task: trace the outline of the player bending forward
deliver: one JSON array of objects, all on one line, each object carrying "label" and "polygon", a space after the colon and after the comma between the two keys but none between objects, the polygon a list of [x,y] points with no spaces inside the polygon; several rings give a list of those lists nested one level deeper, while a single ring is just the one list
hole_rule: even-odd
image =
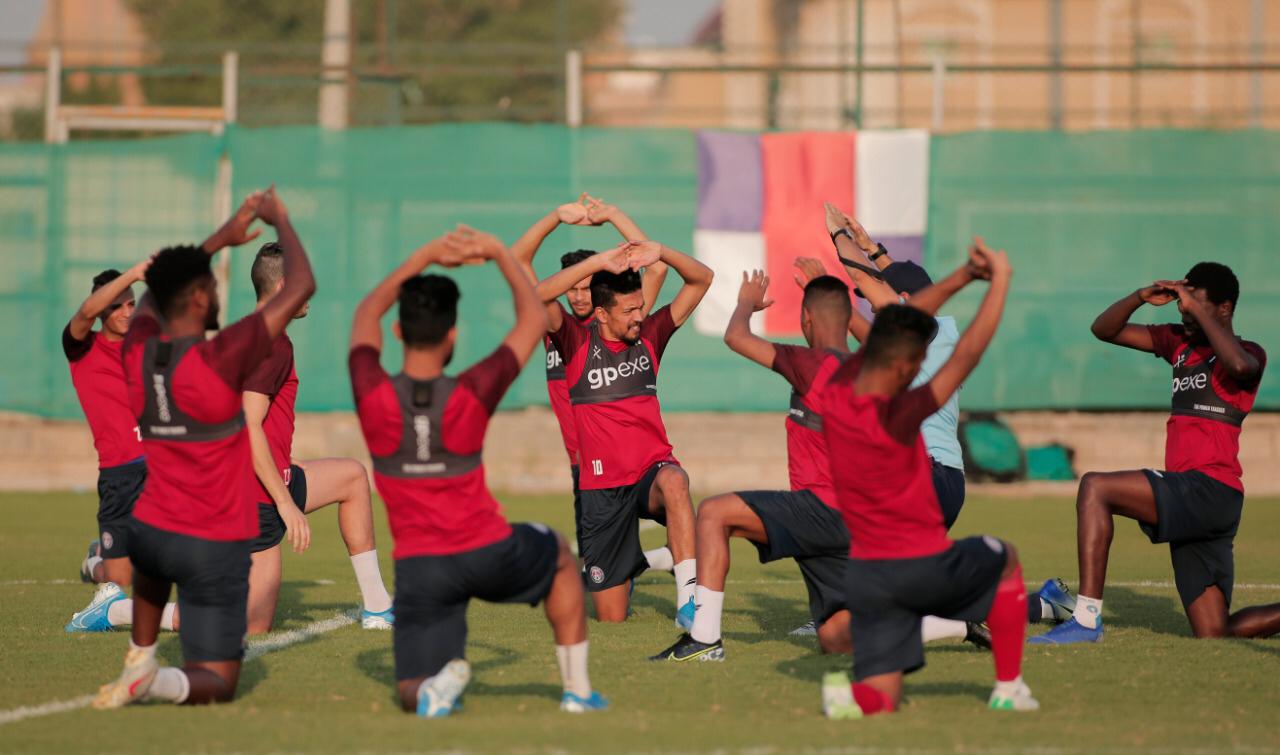
[{"label": "player bending forward", "polygon": [[[528,279],[508,250],[493,236],[462,228],[419,249],[360,303],[354,317],[349,365],[357,411],[374,466],[374,480],[387,508],[393,538],[396,578],[394,649],[397,686],[403,708],[424,717],[445,717],[456,710],[471,673],[465,657],[467,604],[473,598],[502,603],[543,604],[553,631],[564,689],[560,709],[574,713],[606,708],[605,698],[592,691],[587,670],[588,651],[584,593],[575,558],[560,535],[539,524],[508,524],[486,484],[481,456],[484,437],[491,414],[539,342],[546,327],[545,312]],[[455,378],[443,375],[455,349],[458,290],[451,278],[418,274],[432,264],[449,267],[494,260],[512,291],[517,323],[494,352]],[[404,343],[403,371],[390,377],[379,364],[382,341],[380,319],[399,298],[399,316],[393,330]]]},{"label": "player bending forward", "polygon": [[[257,514],[249,504],[254,486],[249,443],[242,410],[242,391],[249,374],[270,354],[272,342],[315,290],[308,259],[273,189],[250,197],[231,219],[201,246],[170,247],[157,254],[146,274],[147,290],[130,325],[123,350],[130,405],[138,418],[149,470],[145,487],[134,509],[129,548],[134,586],[132,638],[120,679],[102,687],[92,705],[112,709],[143,698],[188,704],[230,701],[234,695],[244,651],[250,539],[258,534]],[[275,226],[284,250],[285,286],[267,305],[206,341],[205,331],[218,328],[217,285],[210,268],[210,254],[255,238],[247,230],[255,217]],[[177,586],[184,668],[159,667],[154,653],[163,609],[173,586]]]},{"label": "player bending forward", "polygon": [[[1253,406],[1266,363],[1266,353],[1257,343],[1240,339],[1232,329],[1239,292],[1239,281],[1227,265],[1201,261],[1180,281],[1158,281],[1129,295],[1107,308],[1091,327],[1098,339],[1155,355],[1173,365],[1171,415],[1167,423],[1165,468],[1087,474],[1081,479],[1077,501],[1079,572],[1079,597],[1072,620],[1030,640],[1034,645],[1097,642],[1103,638],[1102,597],[1115,514],[1136,520],[1153,543],[1168,543],[1177,589],[1195,637],[1267,637],[1280,632],[1280,604],[1250,607],[1229,614],[1234,578],[1233,541],[1239,525],[1244,498],[1238,454],[1241,425]],[[1142,325],[1127,322],[1143,304],[1162,306],[1177,299],[1182,324]]]},{"label": "player bending forward", "polygon": [[[639,539],[638,519],[651,519],[666,525],[677,590],[677,623],[687,629],[693,620],[696,573],[694,519],[687,475],[676,461],[663,424],[657,394],[658,367],[668,341],[705,295],[714,275],[709,268],[689,256],[652,241],[630,243],[590,257],[542,281],[536,290],[547,306],[549,339],[564,358],[582,465],[580,483],[579,548],[586,580],[599,621],[623,622],[628,614],[631,581],[648,567]],[[640,270],[662,261],[678,273],[685,282],[671,303],[646,316]],[[589,277],[594,318],[586,325],[565,311],[556,299]]]},{"label": "player bending forward", "polygon": [[[253,457],[253,468],[259,483],[255,488],[260,532],[252,543],[248,603],[248,633],[255,634],[270,631],[276,610],[282,575],[280,542],[287,536],[296,553],[304,552],[310,545],[310,528],[305,516],[336,501],[339,525],[362,596],[362,626],[367,629],[390,629],[394,620],[391,599],[383,584],[375,548],[369,482],[363,465],[351,458],[324,458],[295,463],[291,459],[298,380],[292,342],[284,331],[274,342],[271,355],[256,368],[244,385],[244,408]],[[283,248],[274,242],[262,245],[250,270],[259,310],[284,288]],[[298,311],[295,320],[306,316],[309,304]]]},{"label": "player bending forward", "polygon": [[896,710],[902,697],[903,675],[924,666],[920,621],[925,614],[966,621],[986,621],[990,629],[997,682],[988,703],[990,708],[1025,711],[1039,709],[1020,673],[1026,620],[1026,596],[1017,554],[1010,544],[985,536],[952,541],[947,536],[920,427],[952,395],[977,364],[997,328],[1012,273],[1004,252],[988,254],[992,283],[972,323],[959,340],[952,355],[929,382],[910,389],[938,325],[932,316],[904,304],[881,309],[861,350],[834,373],[820,398],[837,502],[850,534],[850,558],[846,576],[847,605],[851,613],[855,682],[851,685],[843,672],[826,675],[823,682],[823,708],[829,718],[853,718]]}]

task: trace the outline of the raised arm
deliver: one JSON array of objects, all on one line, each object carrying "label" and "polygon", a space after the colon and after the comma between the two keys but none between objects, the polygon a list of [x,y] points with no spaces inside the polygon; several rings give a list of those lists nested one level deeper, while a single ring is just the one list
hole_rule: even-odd
[{"label": "raised arm", "polygon": [[994,335],[1002,314],[1012,274],[1012,270],[1004,251],[992,252],[979,250],[986,258],[991,271],[990,286],[973,320],[961,336],[951,356],[929,383],[934,399],[939,406],[945,403],[975,368]]},{"label": "raised arm", "polygon": [[681,326],[689,317],[705,295],[712,282],[714,274],[710,268],[690,256],[654,241],[645,241],[630,244],[628,254],[629,266],[633,269],[646,268],[660,261],[666,263],[680,275],[684,283],[669,306],[675,326]]},{"label": "raised arm", "polygon": [[[547,305],[553,305],[556,299],[587,277],[602,271],[620,273],[628,269],[628,243],[591,256],[576,264],[561,270],[538,283],[536,287],[536,292],[540,300]],[[560,329],[562,313],[559,307],[548,306],[547,332],[554,332]]]},{"label": "raised arm", "polygon": [[403,283],[422,272],[429,265],[438,262],[447,266],[455,266],[461,262],[461,254],[451,250],[446,245],[447,235],[430,241],[416,250],[361,300],[354,313],[350,342],[351,349],[364,345],[371,346],[380,352],[383,340],[381,319],[397,300]]},{"label": "raised arm", "polygon": [[1111,305],[1096,318],[1091,327],[1092,334],[1100,340],[1140,351],[1154,353],[1155,347],[1149,329],[1144,325],[1130,324],[1129,319],[1144,303],[1156,306],[1164,306],[1179,296],[1175,291],[1162,284],[1167,282],[1157,282],[1149,286],[1139,289]]},{"label": "raised arm", "polygon": [[991,271],[989,263],[992,253],[981,237],[974,237],[973,245],[968,249],[969,259],[945,278],[918,292],[910,297],[909,305],[933,315],[954,295],[975,280],[991,280]]},{"label": "raised arm", "polygon": [[525,272],[510,251],[495,237],[486,233],[473,232],[469,235],[465,234],[462,242],[464,254],[480,259],[491,259],[495,262],[510,288],[515,310],[515,323],[503,341],[512,351],[522,368],[546,332],[548,316],[544,308],[544,303],[538,296]]},{"label": "raised arm", "polygon": [[91,294],[81,305],[68,323],[69,332],[76,341],[84,341],[91,331],[95,320],[109,309],[120,295],[130,288],[133,283],[143,280],[145,273],[151,262],[150,257],[134,265],[115,279],[102,286]]},{"label": "raised arm", "polygon": [[1251,383],[1257,376],[1261,366],[1255,356],[1244,349],[1239,339],[1217,319],[1213,311],[1214,304],[1203,300],[1196,299],[1183,281],[1158,281],[1178,296],[1183,310],[1191,314],[1200,326],[1214,351],[1216,357],[1233,380],[1243,383]]},{"label": "raised arm", "polygon": [[250,442],[252,464],[256,476],[270,495],[285,525],[288,539],[295,552],[302,553],[309,547],[311,538],[308,521],[305,516],[294,503],[291,495],[273,459],[263,425],[270,406],[270,396],[261,393],[245,390],[242,400],[246,427]]},{"label": "raised arm", "polygon": [[[893,261],[883,247],[874,242],[863,226],[851,216],[843,212],[831,203],[824,203],[828,232],[839,249],[838,240],[842,237],[850,241],[867,260],[880,270],[887,268]],[[862,263],[861,256],[853,256],[849,258]]]},{"label": "raised arm", "polygon": [[257,207],[257,217],[275,228],[278,241],[283,251],[283,286],[260,310],[267,330],[272,338],[279,335],[316,290],[316,284],[308,257],[289,219],[287,209],[272,187],[262,195]]},{"label": "raised arm", "polygon": [[[793,278],[802,291],[810,281],[817,277],[828,274],[822,263],[817,258],[803,257],[797,257],[793,264],[798,269]],[[859,311],[854,305],[851,309],[851,315],[848,330],[851,336],[860,343],[864,342],[871,328],[871,324]]]},{"label": "raised arm", "polygon": [[[594,197],[588,197],[588,218],[595,224],[610,222],[627,242],[645,241],[649,239],[628,215],[613,205],[607,204]],[[645,314],[652,310],[667,276],[668,265],[660,260],[644,268],[642,282],[642,292]]]},{"label": "raised arm", "polygon": [[751,332],[750,319],[753,314],[769,307],[774,303],[768,296],[767,291],[770,280],[762,270],[754,270],[750,275],[744,270],[736,307],[730,317],[724,338],[726,345],[735,352],[769,369],[773,368],[776,352],[773,344]]}]

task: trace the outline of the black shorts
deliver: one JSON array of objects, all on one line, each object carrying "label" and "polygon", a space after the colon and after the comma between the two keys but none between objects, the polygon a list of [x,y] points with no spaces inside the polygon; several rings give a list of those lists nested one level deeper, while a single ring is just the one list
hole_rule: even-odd
[{"label": "black shorts", "polygon": [[811,619],[820,624],[845,607],[845,574],[849,548],[849,535],[841,516],[812,492],[803,491],[745,491],[736,493],[761,521],[767,536],[768,543],[755,543],[761,564],[789,557],[795,559],[799,565],[808,593]]},{"label": "black shorts", "polygon": [[246,617],[250,560],[249,541],[212,541],[158,529],[135,519],[132,523],[130,558],[135,572],[153,580],[176,585],[178,608],[181,619],[179,634],[185,662],[211,662],[240,660],[243,656],[247,624]]},{"label": "black shorts", "polygon": [[1233,542],[1242,515],[1243,493],[1201,472],[1168,472],[1147,469],[1143,471],[1151,485],[1156,503],[1157,521],[1154,526],[1140,523],[1140,527],[1153,543],[1168,543],[1178,592],[1185,610],[1210,586],[1218,586],[1230,607],[1234,578]]},{"label": "black shorts", "polygon": [[1006,561],[1006,554],[1002,543],[994,538],[975,536],[954,542],[947,551],[923,558],[871,560],[849,558],[846,579],[847,602],[851,613],[851,629],[854,651],[854,673],[857,680],[882,674],[914,671],[924,666],[921,621],[927,615],[966,621],[983,621],[989,613]]},{"label": "black shorts", "polygon": [[579,485],[580,483],[580,467],[577,465],[571,465],[571,476],[572,480],[575,534],[575,542],[580,542],[582,538],[581,523],[581,493]]},{"label": "black shorts", "polygon": [[957,520],[965,500],[965,478],[962,470],[942,464],[931,458],[933,486],[944,518],[944,526],[949,530]]},{"label": "black shorts", "polygon": [[579,493],[578,541],[580,558],[582,562],[585,588],[590,592],[602,591],[625,583],[644,571],[648,567],[639,538],[638,523],[640,519],[649,519],[665,525],[665,515],[649,513],[650,491],[660,469],[670,462],[660,462],[650,467],[639,480],[631,485],[605,489],[583,490]]},{"label": "black shorts", "polygon": [[559,547],[555,532],[540,524],[515,524],[511,535],[503,540],[467,552],[441,556],[418,556],[401,559],[395,562],[395,597],[394,652],[397,681],[433,676],[451,660],[465,657],[467,605],[472,598],[498,603],[523,603],[535,606],[547,596],[556,575]]},{"label": "black shorts", "polygon": [[99,498],[99,508],[97,514],[101,558],[106,559],[124,558],[128,556],[128,542],[134,504],[143,490],[147,475],[146,461],[139,460],[116,466],[100,469],[97,486]]},{"label": "black shorts", "polygon": [[[260,503],[258,505],[259,527],[260,531],[258,537],[251,541],[251,553],[257,553],[278,545],[286,535],[287,531],[277,506],[273,503]],[[293,501],[300,511],[306,514],[307,484],[304,470],[295,464],[290,466],[290,480],[287,487]]]}]

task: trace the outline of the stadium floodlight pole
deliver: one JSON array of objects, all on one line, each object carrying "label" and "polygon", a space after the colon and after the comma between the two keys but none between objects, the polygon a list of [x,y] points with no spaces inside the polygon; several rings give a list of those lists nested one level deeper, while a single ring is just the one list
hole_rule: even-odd
[{"label": "stadium floodlight pole", "polygon": [[322,128],[334,130],[345,130],[349,123],[348,80],[351,60],[350,39],[351,5],[349,0],[325,0],[324,38],[322,49],[322,62],[321,83],[318,110],[318,122]]},{"label": "stadium floodlight pole", "polygon": [[582,125],[583,119],[582,80],[582,54],[580,49],[570,49],[565,52],[565,117],[566,125],[571,128],[576,128]]},{"label": "stadium floodlight pole", "polygon": [[59,47],[54,46],[49,49],[46,69],[45,128],[45,143],[58,143],[66,141],[65,133],[59,127],[58,113],[60,108],[61,84],[61,52]]},{"label": "stadium floodlight pole", "polygon": [[941,131],[944,125],[946,64],[944,57],[941,53],[935,53],[932,71],[932,107],[931,130],[935,132]]}]

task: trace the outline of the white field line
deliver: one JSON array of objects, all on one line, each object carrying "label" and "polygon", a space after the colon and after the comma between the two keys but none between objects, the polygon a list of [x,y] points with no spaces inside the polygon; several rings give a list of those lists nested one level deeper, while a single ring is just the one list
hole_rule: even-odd
[{"label": "white field line", "polygon": [[[91,585],[78,579],[52,579],[48,580],[26,579],[18,579],[14,580],[6,580],[0,581],[0,587],[23,586],[33,585],[46,586],[77,585],[87,585],[96,589],[96,585]],[[317,579],[315,580],[299,580],[303,582],[309,582],[316,585],[332,585],[337,583],[333,580],[323,579]]]},{"label": "white field line", "polygon": [[[1171,590],[1176,589],[1175,583],[1171,581],[1127,581],[1107,582],[1106,587],[1164,589]],[[803,584],[803,579],[750,579],[746,580],[728,579],[727,584],[751,585],[786,584]],[[1233,587],[1237,590],[1280,590],[1280,583],[1236,583]],[[1028,588],[1037,587],[1043,583],[1027,583]]]},{"label": "white field line", "polygon": [[[250,642],[246,650],[244,660],[248,661],[352,624],[356,622],[353,614],[343,613],[328,619],[315,622],[300,629],[271,634],[264,638]],[[54,701],[34,706],[23,706],[5,711],[0,711],[0,726],[28,719],[66,712],[86,707],[92,702],[94,695],[87,695],[62,701]]]}]

